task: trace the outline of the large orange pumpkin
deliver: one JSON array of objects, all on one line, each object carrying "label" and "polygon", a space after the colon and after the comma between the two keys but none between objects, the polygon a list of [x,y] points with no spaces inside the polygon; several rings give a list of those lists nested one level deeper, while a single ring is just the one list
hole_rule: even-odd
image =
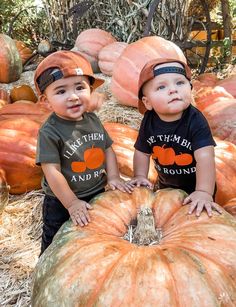
[{"label": "large orange pumpkin", "polygon": [[15,40],[14,41],[15,43],[18,51],[20,55],[22,62],[22,64],[25,64],[28,59],[32,56],[33,52],[29,47],[27,47],[25,43],[21,41]]},{"label": "large orange pumpkin", "polygon": [[[103,124],[108,133],[114,142],[112,146],[116,154],[119,169],[122,174],[129,177],[133,177],[133,166],[134,144],[138,135],[138,131],[126,125],[118,123],[113,123],[105,122]],[[155,183],[157,179],[157,173],[154,166],[153,159],[150,162],[149,174],[149,178],[151,182]]]},{"label": "large orange pumpkin", "polygon": [[13,87],[10,92],[10,95],[12,103],[16,101],[22,100],[26,100],[34,102],[37,102],[38,99],[33,90],[32,87],[26,84],[21,84],[23,85],[15,86]]},{"label": "large orange pumpkin", "polygon": [[216,199],[217,203],[224,206],[225,203],[236,196],[236,146],[230,142],[225,141],[215,138],[217,145],[215,148],[215,153],[216,175],[217,188]]},{"label": "large orange pumpkin", "polygon": [[180,48],[172,42],[160,37],[156,36],[152,36],[148,37],[145,37],[135,42],[128,45],[123,52],[116,62],[116,65],[114,66],[111,84],[111,89],[112,93],[118,100],[122,104],[137,107],[138,99],[137,95],[138,93],[138,82],[139,74],[143,66],[150,60],[157,58],[171,58],[185,62],[186,62],[186,58]]},{"label": "large orange pumpkin", "polygon": [[6,181],[10,187],[10,194],[20,194],[35,189],[40,189],[41,183],[42,172],[40,167],[35,165],[36,148],[37,136],[40,125],[38,122],[25,118],[17,118],[13,119],[0,120],[0,169],[3,169],[6,177]]},{"label": "large orange pumpkin", "polygon": [[[91,216],[91,222],[86,227],[74,226],[70,220],[64,224],[55,237],[52,243],[40,258],[36,268],[33,284],[32,307],[71,306],[132,306],[139,307],[148,306],[181,307],[193,306],[210,307],[222,306],[235,307],[236,294],[236,220],[231,215],[224,211],[222,215],[213,212],[213,217],[209,218],[204,211],[198,219],[194,214],[188,215],[188,206],[181,206],[186,193],[180,190],[162,190],[154,194],[150,190],[143,188],[136,188],[132,194],[116,191],[108,191],[96,197],[92,202],[93,209],[89,212]],[[137,245],[123,239],[128,228],[136,218],[141,216],[141,212],[148,215],[143,217],[152,223],[146,226],[151,227],[155,233],[156,240],[149,245]]]},{"label": "large orange pumpkin", "polygon": [[22,100],[21,100],[11,104],[10,104],[3,106],[0,110],[0,120],[3,119],[25,118],[29,118],[29,119],[37,121],[41,123],[47,119],[51,112],[45,105],[38,103],[34,103],[30,101]]},{"label": "large orange pumpkin", "polygon": [[233,96],[226,91],[223,87],[219,86],[212,87],[208,86],[210,87],[201,87],[197,90],[194,91],[194,101],[197,108],[201,111],[202,111],[207,107],[217,102],[222,102],[220,103],[224,104],[224,101],[228,99],[233,99]]},{"label": "large orange pumpkin", "polygon": [[226,204],[225,203],[223,207],[224,209],[235,217],[236,217],[236,198],[232,198],[234,199],[230,199]]},{"label": "large orange pumpkin", "polygon": [[10,83],[18,80],[19,79],[22,72],[22,62],[14,41],[8,36],[4,34],[0,34],[0,83]]},{"label": "large orange pumpkin", "polygon": [[8,103],[6,100],[0,99],[0,109]]},{"label": "large orange pumpkin", "polygon": [[102,73],[109,76],[112,76],[113,72],[114,66],[115,65],[117,60],[124,50],[128,45],[127,43],[123,42],[114,42],[114,43],[107,45],[101,49],[98,55],[98,65]]},{"label": "large orange pumpkin", "polygon": [[213,135],[223,140],[226,140],[236,144],[236,131],[235,127],[236,121],[236,99],[224,99],[223,101],[220,99],[215,102],[215,103],[210,105],[203,109],[203,113],[207,119],[211,128]]},{"label": "large orange pumpkin", "polygon": [[106,31],[101,29],[92,28],[83,31],[78,35],[75,44],[74,51],[77,51],[85,57],[86,57],[89,62],[90,62],[94,72],[100,72],[100,70],[98,66],[98,55],[101,49],[105,46],[112,43],[116,42],[116,40],[112,35],[112,34]]},{"label": "large orange pumpkin", "polygon": [[233,74],[229,76],[224,79],[219,81],[218,83],[217,81],[217,85],[222,87],[235,98],[236,98],[236,85],[235,87],[236,81],[236,74]]},{"label": "large orange pumpkin", "polygon": [[203,86],[212,87],[214,87],[218,81],[217,75],[213,73],[204,73],[199,75],[198,75],[195,80],[197,80],[202,83]]}]

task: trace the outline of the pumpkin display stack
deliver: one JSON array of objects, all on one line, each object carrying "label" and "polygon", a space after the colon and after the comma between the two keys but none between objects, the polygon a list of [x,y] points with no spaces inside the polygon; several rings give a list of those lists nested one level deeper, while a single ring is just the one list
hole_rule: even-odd
[{"label": "pumpkin display stack", "polygon": [[[40,258],[35,271],[31,307],[72,306],[133,306],[137,307],[150,306],[180,307],[191,306],[211,307],[220,306],[234,307],[236,300],[236,220],[224,210],[222,215],[215,212],[210,220],[205,211],[198,219],[195,215],[187,215],[188,207],[181,204],[186,194],[180,190],[163,189],[155,193],[146,188],[136,188],[132,194],[116,191],[108,191],[95,197],[92,202],[91,221],[87,227],[74,226],[70,220],[64,224],[49,247]],[[127,229],[132,226],[137,219],[137,226],[133,236],[127,234]],[[142,237],[141,231],[144,227],[145,230]]]},{"label": "pumpkin display stack", "polygon": [[92,28],[83,31],[78,35],[73,50],[78,52],[84,56],[90,63],[95,73],[100,71],[98,64],[98,55],[101,49],[106,46],[117,41],[115,37],[110,33],[106,31],[101,29]]},{"label": "pumpkin display stack", "polygon": [[128,45],[127,43],[123,42],[115,42],[108,45],[107,45],[100,50],[98,56],[98,65],[102,73],[109,76],[112,76],[113,72],[114,66],[119,57]]}]

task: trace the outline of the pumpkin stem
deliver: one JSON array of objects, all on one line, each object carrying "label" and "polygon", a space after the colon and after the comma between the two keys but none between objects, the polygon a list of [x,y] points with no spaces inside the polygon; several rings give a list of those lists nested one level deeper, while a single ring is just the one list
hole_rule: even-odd
[{"label": "pumpkin stem", "polygon": [[152,211],[152,209],[147,207],[141,207],[139,211],[137,217],[137,225],[133,238],[133,243],[135,243],[139,245],[144,245],[159,244],[161,239],[161,232],[160,230],[156,231],[155,227],[155,223]]}]

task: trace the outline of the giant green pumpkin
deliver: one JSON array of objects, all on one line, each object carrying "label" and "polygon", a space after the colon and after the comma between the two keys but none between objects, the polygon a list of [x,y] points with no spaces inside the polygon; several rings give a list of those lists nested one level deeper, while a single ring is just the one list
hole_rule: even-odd
[{"label": "giant green pumpkin", "polygon": [[[136,188],[132,194],[124,193],[117,190],[105,192],[96,197],[93,201],[93,210],[90,211],[92,221],[85,227],[73,226],[71,222],[66,222],[62,227],[51,245],[41,257],[37,266],[34,279],[32,299],[32,307],[58,307],[91,306],[114,307],[118,306],[139,307],[214,307],[219,306],[236,307],[236,220],[229,214],[225,212],[221,215],[215,212],[210,219],[205,212],[198,218],[194,215],[187,215],[188,206],[181,206],[185,195],[184,191],[167,189],[154,193],[145,188]],[[144,235],[151,228],[153,220],[150,212],[153,212],[155,226],[157,230],[154,244],[140,246],[123,239],[128,227],[137,217],[144,219]]]},{"label": "giant green pumpkin", "polygon": [[4,34],[0,34],[0,83],[8,83],[16,81],[19,79],[22,72],[22,62],[21,58],[14,41],[8,36]]}]

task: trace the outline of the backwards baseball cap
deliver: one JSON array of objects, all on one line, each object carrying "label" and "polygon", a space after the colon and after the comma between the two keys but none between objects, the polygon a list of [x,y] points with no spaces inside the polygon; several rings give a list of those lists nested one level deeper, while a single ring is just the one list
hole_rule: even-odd
[{"label": "backwards baseball cap", "polygon": [[63,51],[58,51],[51,54],[44,59],[38,66],[35,72],[34,79],[35,86],[37,91],[40,96],[48,86],[52,83],[59,79],[68,77],[73,76],[88,76],[92,85],[94,89],[104,83],[104,80],[95,77],[91,66],[87,59],[78,53],[72,51],[68,51],[62,50]]},{"label": "backwards baseball cap", "polygon": [[[191,71],[188,65],[185,63],[181,61],[174,59],[163,59],[158,58],[150,61],[143,67],[141,71],[139,76],[138,89],[138,99],[139,97],[138,106],[139,112],[143,114],[145,113],[147,109],[146,108],[142,101],[142,95],[143,97],[142,89],[143,85],[148,81],[154,78],[159,75],[169,73],[177,73],[183,75],[190,81],[191,79]],[[158,68],[158,65],[162,64],[166,64],[164,63],[170,63],[170,66],[166,66],[164,67]],[[183,67],[183,68],[174,65],[174,63],[180,63]]]}]

